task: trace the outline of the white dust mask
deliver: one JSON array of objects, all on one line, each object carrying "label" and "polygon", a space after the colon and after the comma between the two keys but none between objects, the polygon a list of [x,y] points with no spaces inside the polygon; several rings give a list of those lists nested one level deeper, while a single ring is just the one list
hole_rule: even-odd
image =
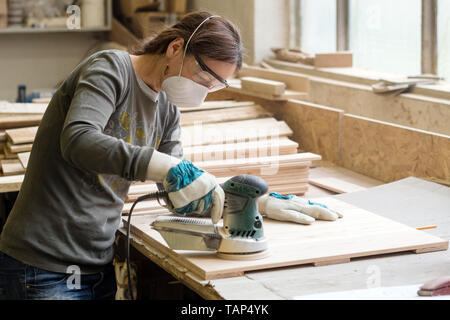
[{"label": "white dust mask", "polygon": [[214,17],[219,17],[217,16],[210,16],[200,23],[198,27],[194,31],[188,40],[185,47],[182,63],[178,76],[172,76],[164,80],[162,84],[162,89],[166,94],[169,101],[178,107],[182,108],[185,107],[196,107],[201,105],[209,92],[209,88],[199,84],[192,80],[185,77],[181,76],[183,66],[188,46],[192,38],[197,31],[205,22]]},{"label": "white dust mask", "polygon": [[182,108],[185,107],[196,107],[201,105],[204,101],[209,91],[207,87],[201,85],[187,78],[180,76],[173,76],[164,80],[162,84],[162,88],[165,92],[169,101],[178,107]]}]

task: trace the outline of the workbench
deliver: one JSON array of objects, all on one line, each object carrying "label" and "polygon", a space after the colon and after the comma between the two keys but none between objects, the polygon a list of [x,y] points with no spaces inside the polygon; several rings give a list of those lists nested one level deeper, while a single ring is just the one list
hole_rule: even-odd
[{"label": "workbench", "polygon": [[[389,292],[384,287],[399,287],[411,291],[418,285],[434,278],[449,275],[450,269],[450,259],[448,250],[418,254],[410,253],[400,253],[353,259],[348,263],[320,266],[307,265],[272,269],[261,271],[246,272],[244,276],[213,280],[202,280],[174,261],[154,248],[150,247],[139,238],[132,236],[131,243],[134,249],[156,266],[173,277],[171,284],[181,284],[194,292],[191,298],[197,295],[205,299],[237,299],[250,300],[267,299],[271,300],[286,299],[309,299],[333,297],[325,294],[354,290],[337,296],[341,298],[349,299],[368,296],[360,293],[378,287],[383,287],[385,292]],[[338,199],[412,227],[434,225],[438,227],[423,231],[447,240],[450,238],[450,188],[436,183],[410,177],[405,179],[360,191],[332,196]],[[121,228],[119,238],[124,238],[126,232]],[[396,298],[393,292],[387,299]],[[307,197],[314,197],[311,192]]]}]

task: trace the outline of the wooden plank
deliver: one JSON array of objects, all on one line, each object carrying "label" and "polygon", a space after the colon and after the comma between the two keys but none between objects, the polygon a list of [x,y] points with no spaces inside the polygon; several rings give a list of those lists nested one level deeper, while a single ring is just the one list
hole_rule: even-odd
[{"label": "wooden plank", "polygon": [[31,151],[32,147],[32,144],[21,144],[15,145],[8,141],[6,145],[7,148],[9,152],[14,153],[18,153]]},{"label": "wooden plank", "polygon": [[201,106],[197,107],[193,107],[177,108],[179,109],[181,113],[191,112],[195,112],[209,110],[225,109],[229,109],[238,107],[251,106],[256,104],[252,101],[240,101],[228,100],[224,100],[222,101],[205,101]]},{"label": "wooden plank", "polygon": [[0,177],[0,193],[9,192],[14,192],[19,191],[24,178],[24,175],[12,175],[14,176],[10,176]]},{"label": "wooden plank", "polygon": [[11,103],[4,101],[0,101],[0,116],[7,115],[37,115],[45,113],[45,112],[49,104],[26,103]]},{"label": "wooden plank", "polygon": [[206,161],[230,159],[269,156],[278,154],[281,155],[297,153],[298,143],[295,142],[285,137],[280,138],[266,139],[246,142],[223,144],[186,147],[183,150],[183,157],[191,161]]},{"label": "wooden plank", "polygon": [[240,78],[238,80],[230,84],[230,86],[223,91],[225,91],[242,94],[245,94],[246,96],[260,98],[265,100],[280,101],[286,101],[292,99],[308,99],[308,92],[302,92],[286,89],[282,95],[275,95],[264,92],[247,91],[241,87]]},{"label": "wooden plank", "polygon": [[151,229],[150,224],[156,216],[136,216],[131,222],[132,233],[167,258],[178,262],[189,271],[206,280],[227,277],[231,274],[238,274],[243,272],[298,265],[313,264],[319,265],[337,261],[343,262],[349,259],[400,252],[408,253],[415,249],[421,251],[431,248],[435,250],[448,250],[448,241],[418,230],[351,205],[330,197],[315,200],[343,213],[344,217],[334,222],[318,221],[311,225],[302,225],[277,221],[264,218],[264,231],[269,243],[269,256],[262,259],[245,261],[225,260],[218,258],[214,252],[185,251],[179,250],[175,251],[169,248],[157,231]]},{"label": "wooden plank", "polygon": [[23,167],[26,169],[28,164],[29,158],[31,154],[31,152],[24,152],[22,153],[18,153],[18,157]]},{"label": "wooden plank", "polygon": [[314,65],[316,68],[345,67],[352,67],[353,63],[353,56],[351,52],[346,52],[342,52],[324,53],[317,53],[314,58]]},{"label": "wooden plank", "polygon": [[31,143],[33,142],[37,132],[38,128],[38,126],[32,126],[34,127],[29,127],[13,129],[9,129],[5,131],[5,132],[7,136],[8,140],[12,142],[12,144],[20,144]]},{"label": "wooden plank", "polygon": [[[273,118],[263,118],[259,119],[238,121],[202,125],[204,124],[183,127],[181,131],[181,141],[183,146],[193,146],[228,143],[251,141],[276,137],[286,137],[292,135],[292,130],[288,127],[284,121],[278,121]],[[252,130],[248,130],[248,128],[252,128]]]},{"label": "wooden plank", "polygon": [[1,160],[0,163],[2,170],[3,174],[6,176],[21,174],[25,172],[25,170],[22,165],[20,161],[17,159],[13,159],[15,160]]},{"label": "wooden plank", "polygon": [[298,153],[296,154],[283,155],[275,156],[263,157],[259,157],[243,159],[228,159],[221,161],[215,161],[195,162],[194,164],[200,168],[204,168],[206,170],[220,169],[224,168],[228,169],[234,167],[251,166],[278,165],[304,163],[309,166],[311,161],[321,160],[321,156],[316,154],[310,153]]},{"label": "wooden plank", "polygon": [[329,167],[323,167],[311,168],[309,182],[312,184],[337,193],[345,193],[358,191],[383,184],[382,182],[377,180],[341,167],[327,166]]},{"label": "wooden plank", "polygon": [[280,96],[285,92],[286,88],[286,84],[283,82],[265,79],[253,77],[241,77],[241,86],[242,90],[253,92],[269,94],[269,95]]},{"label": "wooden plank", "polygon": [[285,83],[288,89],[293,91],[302,92],[308,92],[309,82],[309,78],[300,74],[296,72],[284,71],[285,70],[276,69],[270,70],[254,66],[244,66],[238,73],[239,78],[246,77],[255,77],[273,80],[278,81]]},{"label": "wooden plank", "polygon": [[17,154],[13,153],[6,147],[4,147],[3,151],[6,159],[16,159],[18,158]]},{"label": "wooden plank", "polygon": [[260,106],[253,106],[235,107],[231,113],[228,109],[223,109],[202,111],[192,112],[186,112],[181,114],[180,125],[183,126],[191,126],[197,123],[204,123],[202,124],[213,123],[235,121],[253,119],[264,118],[273,116],[272,114]]},{"label": "wooden plank", "polygon": [[424,178],[438,179],[450,184],[450,136],[443,135],[416,129],[346,114],[343,118],[342,145],[342,166],[357,172],[374,178],[384,182],[389,182],[412,176]]},{"label": "wooden plank", "polygon": [[39,125],[43,115],[41,114],[38,115],[2,115],[0,118],[0,128],[14,128]]},{"label": "wooden plank", "polygon": [[355,192],[363,190],[367,189],[366,188],[356,184],[341,180],[337,178],[332,177],[328,177],[312,178],[310,177],[308,182],[315,185],[337,193],[344,193]]}]

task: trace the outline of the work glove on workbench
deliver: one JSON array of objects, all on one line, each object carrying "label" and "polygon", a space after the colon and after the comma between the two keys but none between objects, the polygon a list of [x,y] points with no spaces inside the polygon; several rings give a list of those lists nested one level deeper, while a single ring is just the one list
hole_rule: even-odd
[{"label": "work glove on workbench", "polygon": [[258,199],[258,205],[260,213],[271,219],[283,221],[288,221],[303,224],[312,224],[316,219],[321,220],[334,221],[344,216],[322,204],[313,202],[306,199],[291,195],[283,196],[277,192],[273,192]]},{"label": "work glove on workbench", "polygon": [[223,211],[225,194],[223,190],[219,185],[214,176],[196,167],[188,160],[182,160],[154,150],[152,157],[147,170],[147,179],[157,182],[162,182],[164,187],[167,192],[172,207],[171,211],[177,214],[187,216],[195,216],[210,217],[215,225],[221,219]]}]

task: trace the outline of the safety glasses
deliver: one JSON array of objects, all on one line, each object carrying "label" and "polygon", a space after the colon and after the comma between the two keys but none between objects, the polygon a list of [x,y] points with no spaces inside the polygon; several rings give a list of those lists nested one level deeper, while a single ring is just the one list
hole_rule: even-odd
[{"label": "safety glasses", "polygon": [[198,70],[193,77],[194,81],[208,88],[210,93],[216,91],[229,87],[229,85],[227,81],[223,79],[206,66],[206,64],[202,61],[198,55],[193,54]]}]

